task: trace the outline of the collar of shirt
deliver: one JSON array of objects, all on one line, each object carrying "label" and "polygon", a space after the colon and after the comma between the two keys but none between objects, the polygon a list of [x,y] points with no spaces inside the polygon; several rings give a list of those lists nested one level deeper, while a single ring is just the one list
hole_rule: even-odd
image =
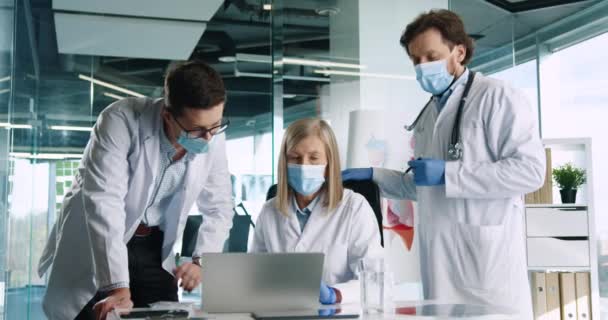
[{"label": "collar of shirt", "polygon": [[294,210],[296,214],[304,216],[309,216],[315,208],[319,201],[320,201],[321,195],[317,195],[310,204],[306,207],[302,209],[300,209],[297,203],[295,195],[292,198],[292,199]]},{"label": "collar of shirt", "polygon": [[[173,158],[175,155],[177,151],[173,145],[168,138],[165,132],[164,125],[161,124],[160,137],[160,148],[161,154],[166,155],[169,159],[172,163],[173,162]],[[188,152],[187,151],[185,155],[182,159],[189,161],[195,158],[196,154]]]},{"label": "collar of shirt", "polygon": [[462,75],[454,81],[454,82],[441,96],[437,96],[433,97],[435,98],[437,102],[438,110],[439,112],[444,107],[452,93],[455,89],[456,88],[461,85],[465,85],[468,80],[469,76],[469,69],[465,67],[465,69]]},{"label": "collar of shirt", "polygon": [[165,132],[164,125],[165,124],[161,124],[160,137],[160,150],[163,155],[167,155],[170,159],[172,159],[176,152],[176,150],[169,140]]}]

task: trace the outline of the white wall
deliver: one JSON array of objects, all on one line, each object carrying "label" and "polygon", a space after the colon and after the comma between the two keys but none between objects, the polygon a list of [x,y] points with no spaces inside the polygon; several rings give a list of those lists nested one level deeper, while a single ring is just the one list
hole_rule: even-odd
[{"label": "white wall", "polygon": [[[331,122],[341,148],[342,166],[348,164],[347,156],[349,115],[352,110],[386,110],[385,124],[371,124],[379,129],[388,128],[404,134],[403,126],[412,122],[430,95],[421,90],[415,79],[414,69],[405,51],[399,44],[399,39],[406,25],[422,13],[434,8],[448,8],[448,0],[417,0],[413,1],[391,0],[376,1],[372,0],[338,0],[336,6],[340,8],[340,14],[330,17],[330,51],[332,59],[343,61],[348,60],[366,67],[360,72],[374,75],[357,77],[349,76],[332,76],[332,83],[321,88],[321,116]],[[396,158],[388,163],[389,167],[399,168],[403,166]],[[394,150],[399,150],[402,144],[397,143],[388,147]]]},{"label": "white wall", "polygon": [[[340,147],[341,163],[343,167],[346,165],[346,146],[348,142],[348,116],[351,111],[360,109],[360,86],[358,77],[342,76],[334,76],[331,76],[332,83],[328,85],[324,85],[321,89],[321,117],[329,121],[334,131]],[[359,62],[359,8],[358,1],[348,0],[337,0],[336,5],[340,10],[339,14],[330,17],[330,56],[332,60],[356,64]]]},{"label": "white wall", "polygon": [[[360,28],[359,48],[360,54],[360,63],[366,66],[365,72],[372,73],[378,77],[362,77],[360,83],[360,93],[361,97],[360,108],[364,110],[372,109],[383,110],[385,115],[383,123],[374,124],[377,128],[386,130],[383,136],[392,138],[387,140],[388,146],[387,160],[384,166],[393,169],[404,169],[404,160],[408,159],[410,154],[407,150],[409,138],[403,127],[413,121],[429,98],[429,94],[422,90],[416,80],[413,65],[399,42],[401,36],[407,24],[412,21],[420,14],[434,8],[448,8],[448,0],[416,1],[407,1],[393,0],[380,2],[372,0],[359,0],[359,6],[360,14],[359,18]],[[396,76],[402,78],[388,78]]]},{"label": "white wall", "polygon": [[[416,81],[413,65],[398,41],[407,24],[420,14],[434,8],[448,8],[448,0],[413,1],[393,0],[358,0],[337,0],[341,12],[330,19],[331,45],[331,56],[335,59],[349,58],[351,63],[358,63],[365,68],[360,70],[360,76],[332,76],[332,82],[322,88],[321,107],[322,117],[330,121],[340,145],[342,164],[349,167],[380,166],[404,171],[408,160],[412,155],[411,136],[403,127],[413,121],[428,99],[430,94],[423,92]],[[385,245],[388,262],[395,272],[396,281],[401,284],[397,291],[397,299],[420,299],[420,288],[418,255],[416,238],[412,250],[407,250],[402,240],[393,232],[385,230]],[[385,207],[390,204],[393,211],[411,207],[410,203],[385,201]],[[408,225],[413,217],[410,209],[405,209],[409,214],[399,214],[399,221]]]}]

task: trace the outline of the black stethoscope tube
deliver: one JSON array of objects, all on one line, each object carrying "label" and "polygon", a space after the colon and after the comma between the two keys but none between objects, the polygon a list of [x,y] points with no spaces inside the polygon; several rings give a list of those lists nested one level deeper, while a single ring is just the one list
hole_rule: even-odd
[{"label": "black stethoscope tube", "polygon": [[[471,71],[461,98],[459,104],[454,125],[452,129],[450,144],[450,148],[455,147],[459,143],[460,137],[460,126],[462,114],[468,95],[473,83],[475,76],[475,72]],[[427,103],[411,125],[403,126],[407,131],[411,131],[415,129],[420,119],[432,101],[433,97],[427,102]]]}]

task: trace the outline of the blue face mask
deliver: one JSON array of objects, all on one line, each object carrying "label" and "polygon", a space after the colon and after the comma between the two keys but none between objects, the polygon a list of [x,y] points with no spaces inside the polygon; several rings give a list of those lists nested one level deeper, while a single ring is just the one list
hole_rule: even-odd
[{"label": "blue face mask", "polygon": [[454,79],[454,76],[448,72],[447,65],[447,60],[441,60],[432,62],[417,64],[415,68],[417,79],[423,90],[434,95],[439,95],[443,93],[447,90]]},{"label": "blue face mask", "polygon": [[184,147],[187,152],[195,154],[203,154],[208,152],[209,146],[213,140],[215,136],[212,136],[210,140],[208,141],[201,138],[197,138],[193,139],[187,137],[186,132],[182,131],[177,139],[177,143]]},{"label": "blue face mask", "polygon": [[288,184],[298,193],[305,196],[311,195],[316,192],[321,188],[325,181],[325,173],[326,165],[306,165],[288,164]]}]

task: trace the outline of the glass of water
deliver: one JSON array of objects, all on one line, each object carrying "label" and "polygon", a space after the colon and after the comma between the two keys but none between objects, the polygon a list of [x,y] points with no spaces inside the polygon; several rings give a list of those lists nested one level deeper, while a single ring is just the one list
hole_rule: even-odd
[{"label": "glass of water", "polygon": [[386,265],[385,261],[381,258],[375,259],[365,259],[359,262],[358,268],[360,284],[361,306],[363,313],[384,313],[385,310],[390,310],[392,307],[393,274]]}]

